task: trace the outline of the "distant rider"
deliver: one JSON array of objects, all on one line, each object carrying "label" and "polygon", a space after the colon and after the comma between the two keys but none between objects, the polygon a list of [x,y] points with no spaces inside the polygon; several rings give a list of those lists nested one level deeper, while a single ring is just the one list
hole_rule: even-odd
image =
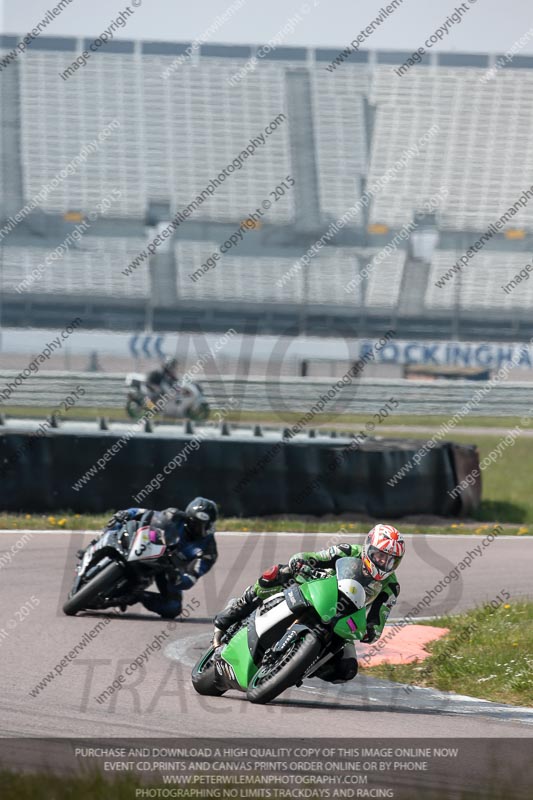
[{"label": "distant rider", "polygon": [[169,397],[163,409],[163,413],[169,416],[185,416],[198,397],[198,389],[193,385],[178,385],[178,360],[174,358],[166,358],[160,369],[154,370],[149,373],[146,380],[146,384],[151,402],[155,403],[163,396]]},{"label": "distant rider", "polygon": [[[302,552],[292,556],[287,565],[274,565],[260,576],[255,585],[247,587],[241,597],[230,600],[228,604],[215,618],[213,645],[219,648],[224,634],[232,625],[246,617],[267,598],[280,591],[297,577],[305,579],[314,579],[316,569],[334,575],[336,560],[345,557],[353,557],[361,560],[360,581],[366,592],[367,628],[361,642],[369,644],[377,640],[381,635],[390,612],[401,590],[395,574],[405,552],[405,541],[399,531],[391,525],[379,524],[370,530],[362,546],[344,543],[316,552]],[[358,664],[353,643],[346,643],[332,658],[319,669],[316,676],[333,683],[341,683],[356,677]]]},{"label": "distant rider", "polygon": [[[212,568],[218,557],[215,535],[215,524],[219,513],[214,501],[198,496],[188,504],[184,511],[174,508],[168,508],[162,511],[134,508],[116,512],[106,525],[106,530],[119,530],[129,521],[137,521],[141,526],[148,525],[155,529],[155,533],[167,546],[166,563],[161,563],[161,572],[156,574],[155,581],[158,592],[144,591],[139,600],[147,609],[156,613],[165,618],[174,618],[182,612],[182,591],[189,589]],[[82,556],[84,551],[79,551],[78,556]]]},{"label": "distant rider", "polygon": [[151,400],[154,402],[160,398],[161,396],[174,390],[178,381],[178,361],[174,358],[166,358],[160,369],[153,370],[147,375],[146,382],[147,388],[149,392]]}]

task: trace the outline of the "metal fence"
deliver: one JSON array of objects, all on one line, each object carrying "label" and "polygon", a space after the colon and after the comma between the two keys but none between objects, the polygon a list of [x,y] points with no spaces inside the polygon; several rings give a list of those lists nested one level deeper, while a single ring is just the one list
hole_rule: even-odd
[{"label": "metal fence", "polygon": [[[308,411],[322,396],[324,413],[374,414],[392,397],[398,404],[391,415],[454,414],[476,396],[476,392],[486,386],[483,382],[438,380],[434,381],[414,381],[399,379],[360,379],[340,389],[332,379],[286,378],[282,380],[242,379],[223,377],[207,378],[201,382],[208,401],[213,407],[223,408],[232,396],[237,407],[244,411]],[[126,391],[124,375],[78,372],[43,372],[21,380],[20,373],[13,371],[0,371],[0,409],[15,406],[55,408],[77,386],[82,386],[86,394],[77,403],[77,407],[118,408],[125,405]],[[529,383],[508,382],[495,385],[470,409],[473,415],[520,416],[533,407],[533,386]]]}]

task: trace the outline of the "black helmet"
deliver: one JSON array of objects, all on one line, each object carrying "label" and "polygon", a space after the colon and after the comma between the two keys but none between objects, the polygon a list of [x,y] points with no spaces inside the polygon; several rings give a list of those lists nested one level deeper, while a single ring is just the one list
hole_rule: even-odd
[{"label": "black helmet", "polygon": [[171,357],[167,357],[163,363],[163,371],[170,373],[173,377],[177,377],[178,365],[178,359]]},{"label": "black helmet", "polygon": [[186,506],[185,513],[187,518],[185,522],[185,530],[191,539],[201,538],[211,531],[218,516],[218,512],[217,505],[211,500],[201,497],[196,497]]}]

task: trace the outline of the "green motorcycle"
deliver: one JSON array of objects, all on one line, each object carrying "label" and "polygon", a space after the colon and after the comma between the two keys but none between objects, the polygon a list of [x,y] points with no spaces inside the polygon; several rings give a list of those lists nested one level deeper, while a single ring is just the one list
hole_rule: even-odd
[{"label": "green motorcycle", "polygon": [[217,651],[211,646],[202,656],[193,668],[192,681],[197,692],[203,695],[220,696],[230,689],[245,692],[251,703],[264,704],[274,699],[291,686],[299,686],[305,678],[310,678],[349,641],[361,640],[366,630],[366,594],[361,582],[361,561],[347,556],[337,561],[335,575],[315,570],[312,579],[299,583],[295,582],[283,591],[269,598],[246,619],[237,623],[226,632],[222,645]]}]

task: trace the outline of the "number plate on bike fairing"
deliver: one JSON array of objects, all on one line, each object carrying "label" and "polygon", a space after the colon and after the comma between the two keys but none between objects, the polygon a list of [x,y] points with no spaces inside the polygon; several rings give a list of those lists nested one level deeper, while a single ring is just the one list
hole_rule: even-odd
[{"label": "number plate on bike fairing", "polygon": [[141,560],[156,559],[162,556],[166,549],[166,545],[162,544],[157,544],[151,541],[149,536],[151,528],[146,526],[141,528],[136,532],[135,537],[128,556],[128,562]]}]

